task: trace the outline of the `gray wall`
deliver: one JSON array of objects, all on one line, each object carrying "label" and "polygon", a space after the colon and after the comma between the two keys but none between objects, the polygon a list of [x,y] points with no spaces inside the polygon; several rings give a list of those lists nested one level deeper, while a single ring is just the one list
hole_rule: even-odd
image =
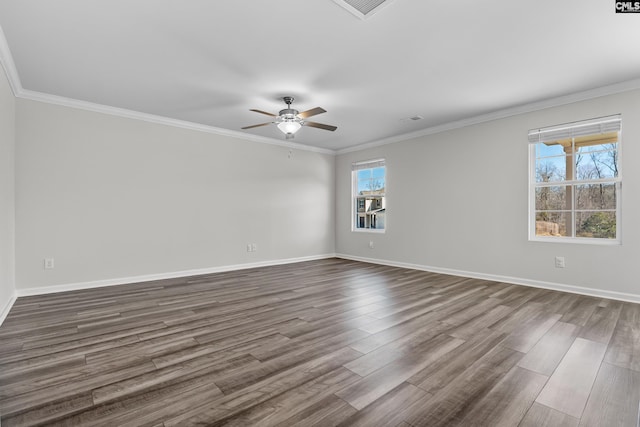
[{"label": "gray wall", "polygon": [[[3,79],[2,93],[2,150],[13,151],[13,105],[15,104],[16,284],[18,291],[81,283],[318,256],[335,252],[349,256],[461,273],[497,277],[525,283],[565,284],[602,291],[640,295],[632,267],[640,251],[640,202],[636,196],[640,187],[639,146],[633,142],[640,140],[640,91],[632,91],[516,116],[374,148],[334,156],[312,152],[286,148],[22,99],[14,101]],[[617,113],[623,114],[623,155],[622,246],[608,246],[531,242],[527,241],[527,133],[528,129]],[[382,157],[387,160],[387,230],[385,234],[350,232],[350,162]],[[2,211],[2,254],[3,271],[2,302],[13,294],[11,269],[13,218],[12,154],[3,158]],[[567,268],[555,269],[554,256],[565,256]],[[43,258],[55,258],[55,269],[43,270]],[[258,244],[258,252],[245,252],[249,241]]]},{"label": "gray wall", "polygon": [[14,191],[15,127],[15,99],[6,77],[5,71],[0,64],[0,321],[15,293],[14,261],[15,257],[14,233],[15,229],[14,217],[15,195]]},{"label": "gray wall", "polygon": [[[22,99],[16,100],[16,281],[18,290],[132,277],[324,255],[334,253],[334,204],[335,156],[294,149],[290,158],[289,148],[265,144]],[[55,269],[43,269],[43,258],[55,258]],[[248,242],[256,243],[258,250],[249,254],[245,248]]]},{"label": "gray wall", "polygon": [[[547,282],[640,295],[636,268],[640,253],[640,146],[640,91],[636,90],[493,121],[389,145],[339,155],[336,164],[336,252],[345,255],[483,275],[500,276],[524,282]],[[527,130],[534,128],[597,117],[618,113],[623,115],[623,151],[622,246],[608,246],[528,242],[528,163]],[[352,162],[386,157],[387,171],[387,232],[383,235],[350,231],[350,166]],[[554,256],[565,256],[566,269],[554,268]],[[370,240],[374,241],[374,249],[367,247]]]}]

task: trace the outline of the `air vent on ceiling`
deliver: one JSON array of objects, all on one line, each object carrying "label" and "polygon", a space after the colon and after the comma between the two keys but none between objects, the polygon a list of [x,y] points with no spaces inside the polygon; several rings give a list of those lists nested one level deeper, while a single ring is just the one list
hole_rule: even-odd
[{"label": "air vent on ceiling", "polygon": [[392,2],[394,0],[334,0],[334,2],[338,4],[356,16],[362,19],[366,19],[378,11],[385,6]]}]

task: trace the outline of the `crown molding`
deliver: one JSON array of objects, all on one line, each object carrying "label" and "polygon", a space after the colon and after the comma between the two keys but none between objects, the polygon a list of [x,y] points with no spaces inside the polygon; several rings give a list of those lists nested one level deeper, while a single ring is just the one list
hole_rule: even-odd
[{"label": "crown molding", "polygon": [[330,155],[336,155],[334,150],[317,147],[269,138],[192,122],[181,120],[120,108],[63,97],[25,89],[23,88],[9,47],[4,32],[0,26],[0,63],[5,71],[10,86],[15,97],[35,101],[95,112],[153,123],[224,136],[255,142]]},{"label": "crown molding", "polygon": [[14,95],[17,98],[22,90],[22,86],[20,80],[14,61],[4,33],[0,26],[0,64],[4,70],[9,84]]},{"label": "crown molding", "polygon": [[405,141],[412,139],[491,121],[549,108],[578,102],[637,89],[640,89],[640,78],[580,92],[504,109],[468,118],[450,122],[409,133],[403,134],[342,149],[335,152],[338,155],[349,153]]},{"label": "crown molding", "polygon": [[175,119],[99,104],[23,89],[4,33],[0,26],[0,62],[6,73],[11,88],[15,97],[122,117],[214,134],[255,142],[330,155],[339,155],[405,141],[412,139],[522,114],[623,92],[640,89],[640,78],[626,81],[593,89],[504,109],[468,118],[450,122],[420,130],[353,146],[338,150],[334,150],[274,139],[182,120]]},{"label": "crown molding", "polygon": [[21,90],[19,98],[89,111],[164,125],[240,139],[260,143],[285,147],[287,148],[308,151],[324,154],[335,155],[335,151],[333,150],[274,139],[211,126],[183,120],[174,119],[166,117],[115,107],[69,98],[28,90]]}]

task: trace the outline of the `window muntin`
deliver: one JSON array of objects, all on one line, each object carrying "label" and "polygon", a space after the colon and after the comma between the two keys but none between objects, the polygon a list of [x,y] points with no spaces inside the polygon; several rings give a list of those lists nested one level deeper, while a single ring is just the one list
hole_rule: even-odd
[{"label": "window muntin", "polygon": [[384,159],[353,163],[352,168],[352,231],[360,231],[384,232],[386,224],[386,167]]},{"label": "window muntin", "polygon": [[530,176],[530,240],[620,243],[620,194],[621,186],[620,161],[620,140],[621,120],[619,115],[597,119],[529,132],[531,169]]}]

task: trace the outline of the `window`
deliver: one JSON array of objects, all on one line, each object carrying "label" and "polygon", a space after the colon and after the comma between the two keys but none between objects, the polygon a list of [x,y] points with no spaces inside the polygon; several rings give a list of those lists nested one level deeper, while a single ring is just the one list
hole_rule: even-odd
[{"label": "window", "polygon": [[385,160],[380,160],[352,163],[352,205],[353,209],[352,216],[352,231],[365,231],[384,232],[386,220],[386,205],[385,201],[386,175]]},{"label": "window", "polygon": [[617,115],[529,131],[530,159],[530,214],[529,235],[531,240],[620,243],[621,146],[620,142],[621,116]]}]

